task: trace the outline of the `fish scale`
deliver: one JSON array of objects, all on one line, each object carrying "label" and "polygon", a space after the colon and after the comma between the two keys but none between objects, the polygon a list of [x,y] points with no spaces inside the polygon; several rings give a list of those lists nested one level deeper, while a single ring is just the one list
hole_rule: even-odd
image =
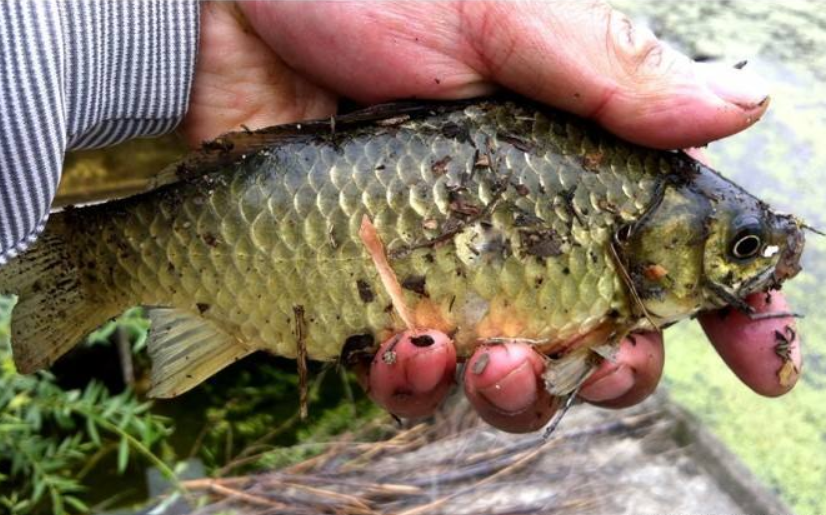
[{"label": "fish scale", "polygon": [[[469,202],[480,208],[492,200],[489,175],[519,170],[515,177],[529,189],[525,197],[508,188],[492,218],[504,221],[496,230],[514,247],[520,236],[508,221],[515,207],[543,220],[540,227],[556,231],[567,250],[559,256],[539,260],[514,248],[510,255],[470,266],[457,259],[455,247],[423,248],[391,263],[398,277],[425,275],[428,298],[406,291],[405,301],[414,309],[423,300],[438,306],[444,323],[458,330],[457,339],[468,347],[480,337],[514,337],[567,340],[598,325],[609,310],[628,313],[627,300],[619,280],[598,282],[603,275],[615,275],[604,249],[609,232],[594,233],[591,226],[610,227],[616,219],[593,204],[593,198],[617,202],[617,196],[633,194],[643,206],[651,190],[637,189],[625,170],[622,178],[602,164],[598,173],[581,171],[582,150],[609,153],[573,125],[534,115],[513,118],[502,108],[491,113],[475,106],[462,111],[390,128],[382,135],[341,135],[342,142],[289,143],[246,160],[236,171],[179,187],[178,194],[155,203],[143,196],[123,202],[123,211],[135,214],[111,219],[106,208],[85,212],[76,222],[100,227],[114,225],[110,232],[127,234],[133,258],[118,265],[115,273],[98,279],[98,290],[122,292],[111,304],[133,303],[177,307],[196,313],[196,303],[210,306],[204,317],[229,327],[257,347],[288,357],[296,356],[294,306],[303,305],[308,322],[306,343],[309,358],[326,360],[337,357],[346,338],[360,334],[378,335],[403,328],[388,308],[390,302],[356,232],[363,214],[370,217],[389,250],[436,236],[437,232],[423,229],[424,219],[435,219],[441,225],[450,213],[450,185],[457,185],[474,170],[474,158],[491,140],[491,152],[504,170],[476,170],[476,178],[465,185]],[[454,310],[478,296],[490,303],[503,296],[512,300],[494,302],[487,324],[479,332],[445,310],[455,295]],[[91,259],[111,253],[111,245],[93,238],[79,244]],[[468,142],[444,136],[439,129],[453,122],[475,135]],[[498,133],[520,134],[532,151],[496,139]],[[449,155],[445,176],[433,178],[432,163]],[[357,280],[368,282],[374,299],[367,303],[358,295]],[[441,266],[434,267],[418,256],[431,255]],[[571,200],[560,199],[559,193],[574,192]],[[559,155],[561,149],[579,153],[573,156]],[[511,313],[521,320],[506,323]],[[535,277],[545,278],[537,289]],[[589,227],[578,225],[585,216]],[[337,240],[334,250],[329,234]]]},{"label": "fish scale", "polygon": [[[620,226],[642,221],[644,212],[670,210],[672,201],[664,192],[671,188],[679,198],[697,195],[710,199],[695,176],[727,189],[734,186],[680,154],[640,148],[624,142],[579,119],[524,102],[493,100],[439,105],[394,114],[392,107],[366,118],[343,116],[334,125],[317,122],[249,134],[266,142],[243,152],[222,141],[216,142],[217,162],[202,171],[181,169],[183,176],[142,195],[55,215],[47,230],[49,241],[60,241],[78,278],[91,325],[136,304],[155,307],[150,350],[162,370],[153,379],[158,395],[174,395],[191,387],[230,362],[258,349],[293,358],[303,345],[312,360],[338,359],[348,339],[378,343],[405,328],[359,233],[366,218],[384,243],[391,268],[404,288],[403,299],[417,327],[439,329],[454,336],[460,356],[467,356],[480,342],[505,339],[534,340],[542,351],[559,353],[576,345],[592,346],[655,323],[652,316],[667,323],[720,303],[700,289],[673,299],[658,285],[641,284],[647,297],[636,298],[631,287],[648,261],[627,251],[633,244],[650,253],[650,242],[622,243],[622,258],[612,244]],[[66,350],[66,341],[41,357],[24,344],[14,354],[24,369],[37,368]],[[202,348],[187,355],[182,335],[195,332]],[[693,259],[693,271],[702,265],[702,251],[686,251],[675,259]],[[47,302],[41,297],[27,302],[25,285],[17,287],[26,307]],[[696,216],[709,216],[711,200],[700,199]],[[657,307],[662,313],[646,314],[640,303]],[[47,251],[36,245],[32,255]],[[688,213],[675,211],[678,221]]]}]

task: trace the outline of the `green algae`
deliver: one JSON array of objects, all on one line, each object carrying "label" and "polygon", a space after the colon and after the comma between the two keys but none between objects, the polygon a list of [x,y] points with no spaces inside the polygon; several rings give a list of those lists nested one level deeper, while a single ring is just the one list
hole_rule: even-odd
[{"label": "green algae", "polygon": [[[618,1],[612,3],[635,19],[647,24],[660,36],[693,57],[717,60],[732,64],[747,58],[749,68],[767,82],[772,98],[770,109],[762,121],[743,133],[710,145],[706,152],[712,165],[773,206],[800,216],[815,227],[826,228],[826,196],[821,188],[826,186],[826,26],[826,10],[818,2],[690,2]],[[796,310],[806,315],[798,324],[802,336],[804,364],[800,382],[790,394],[776,399],[762,398],[746,387],[725,367],[696,324],[681,324],[667,332],[665,383],[672,398],[692,411],[712,429],[749,467],[800,514],[826,513],[826,401],[826,287],[826,238],[809,233],[801,274],[783,288]]]}]

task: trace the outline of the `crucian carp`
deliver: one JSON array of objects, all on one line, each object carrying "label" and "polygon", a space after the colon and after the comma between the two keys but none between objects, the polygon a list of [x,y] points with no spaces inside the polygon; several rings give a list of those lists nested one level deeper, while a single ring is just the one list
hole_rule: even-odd
[{"label": "crucian carp", "polygon": [[183,393],[236,360],[259,350],[292,358],[304,352],[310,360],[335,360],[350,341],[368,350],[410,326],[442,330],[454,339],[460,356],[467,356],[480,344],[514,340],[532,343],[547,358],[546,385],[554,396],[572,393],[598,360],[610,356],[620,340],[633,331],[659,329],[696,313],[729,305],[748,311],[745,295],[778,287],[799,272],[804,225],[792,216],[775,213],[766,204],[682,152],[646,149],[622,141],[587,121],[521,100],[491,99],[465,102],[385,105],[330,119],[226,135],[163,174],[156,188],[133,197],[53,214],[38,242],[0,270],[0,290],[20,298],[12,319],[13,358],[24,374],[48,366],[94,328],[132,305],[148,306],[151,319],[152,395],[166,397]]}]

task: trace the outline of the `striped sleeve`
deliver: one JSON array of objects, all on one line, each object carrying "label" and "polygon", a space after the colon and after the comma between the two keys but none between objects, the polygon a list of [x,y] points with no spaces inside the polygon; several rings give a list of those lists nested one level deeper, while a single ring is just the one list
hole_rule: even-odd
[{"label": "striped sleeve", "polygon": [[107,146],[133,137],[161,135],[172,130],[186,113],[198,41],[198,3],[194,0],[132,0],[128,1],[84,0],[45,1],[8,0],[0,2],[0,266],[26,248],[43,229],[57,187],[66,150]]}]

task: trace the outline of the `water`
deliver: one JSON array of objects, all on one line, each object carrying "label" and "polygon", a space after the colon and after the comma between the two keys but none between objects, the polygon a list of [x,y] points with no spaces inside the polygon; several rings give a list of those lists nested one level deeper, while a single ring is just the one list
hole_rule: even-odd
[{"label": "water", "polygon": [[[768,82],[772,97],[769,113],[754,127],[736,136],[710,145],[706,151],[713,166],[780,210],[792,212],[816,227],[826,228],[823,188],[826,182],[826,10],[822,2],[666,2],[621,0],[612,3],[633,18],[649,25],[660,36],[694,57],[710,58],[733,64],[747,58],[749,68]],[[695,324],[681,324],[667,332],[665,383],[672,397],[695,413],[800,514],[826,513],[826,405],[823,401],[826,382],[826,290],[820,286],[826,278],[826,238],[809,234],[803,264],[804,272],[784,288],[795,309],[807,315],[798,325],[803,339],[804,366],[801,381],[791,393],[776,400],[758,397],[727,370]]]}]

